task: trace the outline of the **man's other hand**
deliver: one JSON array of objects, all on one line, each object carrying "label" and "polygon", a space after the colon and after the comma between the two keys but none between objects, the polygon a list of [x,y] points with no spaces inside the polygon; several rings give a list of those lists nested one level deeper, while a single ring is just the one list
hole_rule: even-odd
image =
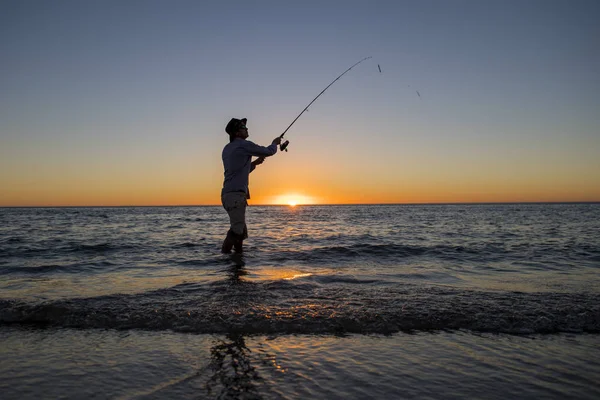
[{"label": "man's other hand", "polygon": [[263,163],[265,159],[265,157],[260,157],[256,159],[251,163],[254,164],[255,166],[258,165],[259,165]]}]

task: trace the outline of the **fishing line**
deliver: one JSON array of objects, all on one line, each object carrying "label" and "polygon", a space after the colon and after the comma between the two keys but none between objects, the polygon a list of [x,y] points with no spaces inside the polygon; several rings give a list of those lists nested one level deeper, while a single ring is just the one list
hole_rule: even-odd
[{"label": "fishing line", "polygon": [[[364,61],[373,58],[370,56],[365,58],[364,58],[353,65],[341,74],[335,79],[312,100],[302,111],[291,123],[280,136],[282,139],[285,134],[291,127],[300,117],[324,92],[345,74],[353,68]],[[290,142],[286,140],[284,143],[280,144],[280,150],[284,150],[287,151],[287,147]],[[378,64],[379,71],[381,72],[381,69]]]}]

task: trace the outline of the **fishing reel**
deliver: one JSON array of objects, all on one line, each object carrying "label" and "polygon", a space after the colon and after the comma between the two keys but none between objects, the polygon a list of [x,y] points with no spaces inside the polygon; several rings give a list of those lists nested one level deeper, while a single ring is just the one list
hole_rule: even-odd
[{"label": "fishing reel", "polygon": [[288,149],[287,151],[287,147],[289,143],[289,142],[287,139],[286,141],[280,144],[280,150],[282,151],[286,151],[287,153]]}]

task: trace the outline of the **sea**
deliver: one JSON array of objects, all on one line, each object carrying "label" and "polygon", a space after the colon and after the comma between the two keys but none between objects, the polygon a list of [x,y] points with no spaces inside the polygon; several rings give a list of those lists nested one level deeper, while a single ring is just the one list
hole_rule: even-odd
[{"label": "sea", "polygon": [[0,398],[7,399],[600,399],[600,203],[526,204],[336,205],[286,206],[249,206],[247,213],[249,235],[243,253],[220,254],[220,248],[228,227],[227,213],[219,206],[177,207],[0,208]]}]

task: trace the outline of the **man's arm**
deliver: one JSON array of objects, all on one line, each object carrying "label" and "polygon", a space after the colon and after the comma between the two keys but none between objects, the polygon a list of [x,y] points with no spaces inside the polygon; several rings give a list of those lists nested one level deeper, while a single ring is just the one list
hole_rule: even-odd
[{"label": "man's arm", "polygon": [[256,167],[257,166],[263,163],[265,159],[265,157],[260,157],[255,160],[251,162],[251,167],[250,172],[252,172]]},{"label": "man's arm", "polygon": [[252,156],[259,157],[268,157],[274,155],[277,151],[277,145],[281,143],[281,139],[282,138],[278,137],[273,140],[272,144],[267,147],[260,146],[248,140],[244,141],[244,147],[248,154]]}]

